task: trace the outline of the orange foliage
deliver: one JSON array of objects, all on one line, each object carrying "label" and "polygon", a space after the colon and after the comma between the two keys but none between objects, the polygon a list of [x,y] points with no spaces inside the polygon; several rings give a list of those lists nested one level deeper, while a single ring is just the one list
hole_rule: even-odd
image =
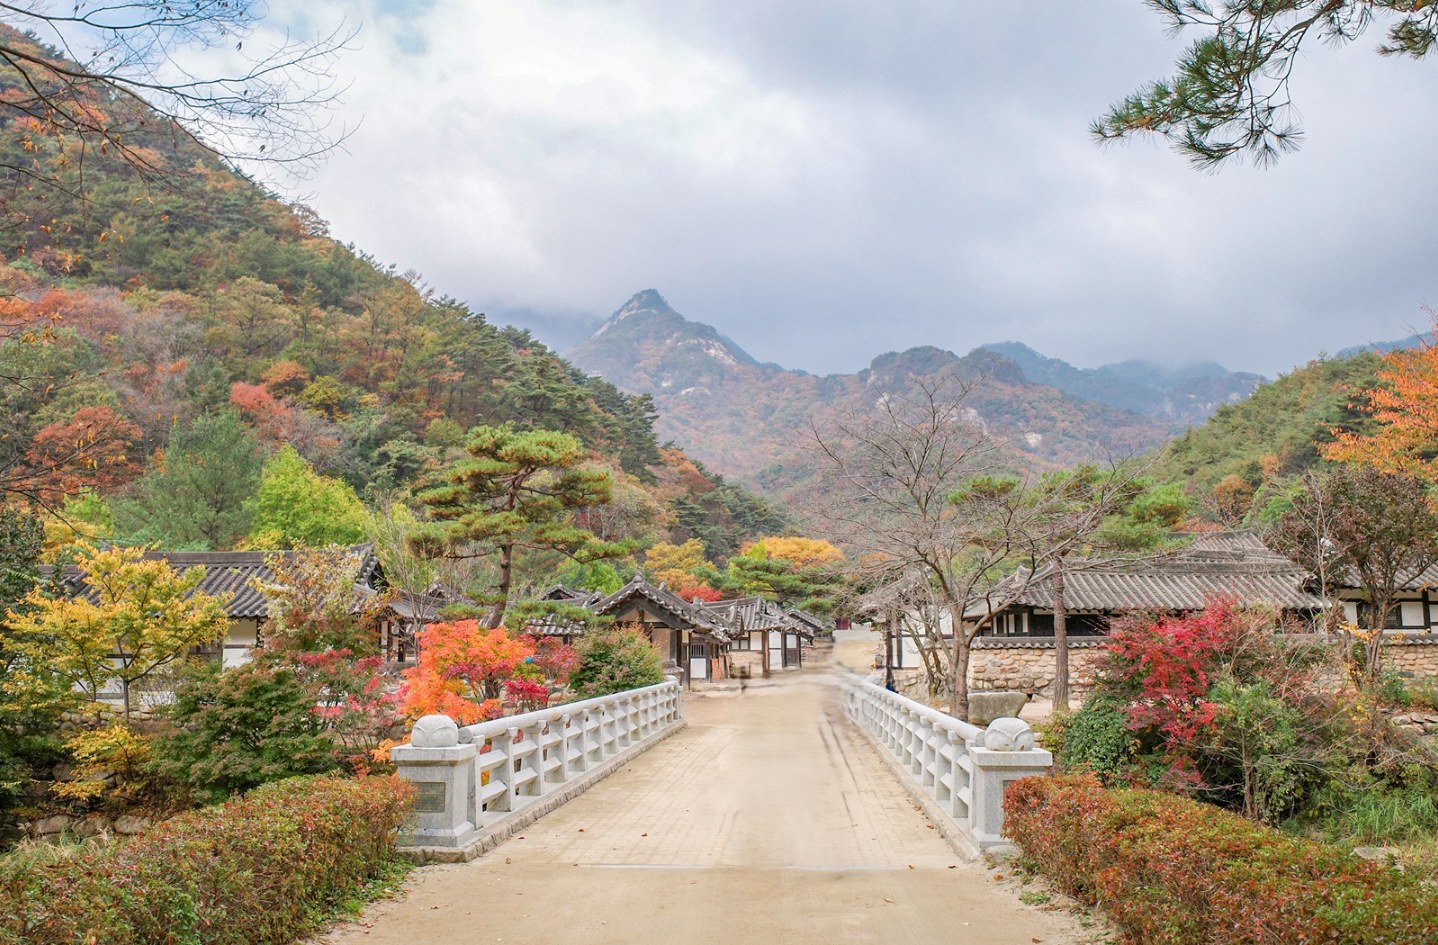
[{"label": "orange foliage", "polygon": [[706,585],[697,583],[672,588],[673,593],[686,601],[698,600],[705,603],[712,603],[723,599],[722,593]]},{"label": "orange foliage", "polygon": [[406,683],[401,692],[406,716],[414,720],[426,714],[445,714],[463,726],[502,715],[501,697],[505,683],[517,675],[536,651],[533,640],[512,637],[504,628],[485,628],[474,619],[432,624],[418,634],[419,658],[417,665],[405,672]]},{"label": "orange foliage", "polygon": [[282,444],[288,442],[287,432],[293,424],[295,408],[278,399],[263,386],[240,382],[234,382],[231,387],[230,402],[252,426],[261,440],[271,444]]},{"label": "orange foliage", "polygon": [[139,467],[127,456],[127,451],[142,436],[139,428],[107,405],[79,408],[69,421],[51,423],[36,433],[25,455],[26,478],[35,482],[34,494],[48,501],[75,494],[87,487],[105,490],[117,486],[135,475]]},{"label": "orange foliage", "polygon": [[1410,475],[1431,482],[1438,482],[1438,459],[1434,456],[1438,440],[1438,344],[1428,342],[1419,348],[1392,351],[1383,356],[1381,369],[1377,372],[1378,386],[1366,392],[1367,410],[1380,425],[1370,433],[1339,432],[1335,441],[1323,448],[1323,455],[1330,460],[1363,464],[1384,472]]},{"label": "orange foliage", "polygon": [[311,379],[308,371],[300,364],[291,360],[282,360],[274,363],[263,373],[262,382],[265,388],[272,394],[280,396],[297,394],[307,386]]}]

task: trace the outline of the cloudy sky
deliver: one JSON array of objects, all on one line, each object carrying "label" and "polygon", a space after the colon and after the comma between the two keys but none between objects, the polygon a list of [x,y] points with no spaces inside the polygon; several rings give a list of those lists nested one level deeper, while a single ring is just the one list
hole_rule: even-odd
[{"label": "cloudy sky", "polygon": [[339,65],[351,82],[343,114],[360,125],[347,147],[300,188],[338,237],[499,319],[602,319],[638,289],[657,287],[684,315],[715,325],[759,358],[816,372],[857,370],[878,353],[928,343],[962,352],[985,341],[1017,340],[1084,366],[1135,356],[1175,362],[1205,358],[1271,375],[1326,350],[1403,336],[1428,324],[1423,305],[1438,304],[1431,155],[1438,152],[1438,65],[1378,58],[1376,32],[1344,50],[1311,49],[1293,85],[1308,137],[1303,149],[1266,172],[1238,165],[1204,176],[1159,143],[1096,148],[1086,125],[1141,81],[1165,74],[1179,45],[1140,0],[953,2],[842,0],[434,0],[272,0],[273,22],[303,29],[345,15],[363,31]]}]

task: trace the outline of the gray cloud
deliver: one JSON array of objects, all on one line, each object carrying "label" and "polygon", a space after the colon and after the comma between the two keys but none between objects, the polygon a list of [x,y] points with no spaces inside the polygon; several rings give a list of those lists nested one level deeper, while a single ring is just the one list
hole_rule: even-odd
[{"label": "gray cloud", "polygon": [[[312,202],[343,238],[481,309],[589,319],[607,314],[635,290],[656,286],[687,316],[712,323],[760,358],[819,372],[857,369],[879,352],[925,343],[961,350],[1011,338],[1085,365],[1137,355],[1171,361],[1212,358],[1233,367],[1275,373],[1326,349],[1401,336],[1426,320],[1419,306],[1434,299],[1431,226],[1438,200],[1426,179],[1427,159],[1438,147],[1433,65],[1379,59],[1375,34],[1344,50],[1312,50],[1294,86],[1309,134],[1305,149],[1266,172],[1236,165],[1216,176],[1198,175],[1167,149],[1145,143],[1103,150],[1090,143],[1085,127],[1110,101],[1166,70],[1178,45],[1139,0],[1060,4],[1031,0],[979,5],[859,2],[489,0],[369,4],[360,45],[343,63],[356,77],[347,106],[365,121],[349,147],[311,182]],[[325,4],[305,3],[306,17],[321,17]]]}]

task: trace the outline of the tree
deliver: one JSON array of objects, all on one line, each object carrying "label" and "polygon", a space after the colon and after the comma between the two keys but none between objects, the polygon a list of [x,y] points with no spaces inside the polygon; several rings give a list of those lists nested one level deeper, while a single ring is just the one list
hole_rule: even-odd
[{"label": "tree", "polygon": [[253,507],[254,513],[249,539],[251,547],[270,548],[318,547],[329,545],[353,545],[366,540],[369,527],[369,514],[352,488],[346,482],[321,475],[289,445],[267,458],[262,469]]},{"label": "tree", "polygon": [[[939,619],[928,627],[927,647],[934,681],[943,684],[954,716],[968,716],[968,667],[972,641],[992,620],[995,593],[1014,594],[1022,589],[999,584],[1017,552],[1028,508],[1020,482],[987,476],[998,468],[1001,444],[976,421],[966,402],[972,388],[939,382],[916,384],[913,394],[886,393],[873,413],[852,411],[841,414],[813,435],[821,466],[820,492],[826,500],[815,512],[837,543],[856,550],[865,582],[917,589],[932,596]],[[966,612],[976,608],[979,616],[966,622]]]},{"label": "tree", "polygon": [[1327,583],[1323,590],[1335,605],[1338,588],[1356,584],[1363,598],[1358,617],[1360,626],[1347,631],[1363,641],[1362,656],[1353,675],[1360,684],[1372,688],[1379,681],[1385,627],[1401,593],[1438,561],[1438,515],[1422,480],[1344,464],[1323,475],[1308,476],[1289,498],[1290,509],[1279,518],[1272,537],[1278,549]]},{"label": "tree", "polygon": [[258,486],[263,460],[259,445],[233,412],[224,411],[200,416],[190,425],[173,429],[163,455],[137,483],[133,497],[115,504],[117,527],[129,541],[146,544],[158,543],[170,550],[221,550],[231,548],[250,531],[253,512],[251,501]]},{"label": "tree", "polygon": [[708,565],[703,544],[697,539],[692,538],[680,544],[658,542],[645,552],[644,569],[650,578],[673,587],[682,587],[697,583],[699,570]]},{"label": "tree", "polygon": [[[338,89],[328,70],[351,34],[340,30],[314,41],[289,40],[256,55],[254,37],[266,8],[254,1],[173,3],[168,0],[103,0],[67,8],[39,2],[9,3],[4,8],[5,21],[28,35],[7,28],[0,36],[0,61],[9,90],[2,109],[25,123],[35,137],[75,151],[75,164],[111,155],[151,181],[171,172],[163,158],[146,145],[167,122],[214,155],[227,160],[287,167],[311,163],[342,141],[345,133],[330,128],[324,114],[336,103]],[[194,71],[190,51],[219,48],[233,68],[206,75]],[[31,177],[60,188],[66,184],[32,165],[18,164],[8,169],[19,178]]]},{"label": "tree", "polygon": [[525,661],[535,656],[536,648],[530,640],[513,637],[503,627],[484,627],[474,620],[463,620],[450,623],[433,623],[419,633],[420,650],[418,664],[405,672],[406,683],[401,692],[405,715],[412,720],[428,714],[446,714],[463,726],[503,715],[502,698],[507,681],[516,678]]},{"label": "tree", "polygon": [[1380,54],[1424,58],[1438,41],[1438,10],[1426,3],[1409,0],[1280,0],[1258,3],[1223,0],[1146,0],[1176,33],[1191,27],[1203,32],[1179,57],[1176,74],[1170,79],[1151,82],[1117,104],[1091,128],[1100,141],[1124,139],[1141,133],[1162,135],[1197,166],[1212,168],[1235,156],[1248,155],[1258,164],[1269,164],[1297,147],[1302,137],[1290,93],[1290,79],[1302,48],[1315,42],[1339,45],[1358,39],[1376,19],[1388,22],[1387,40],[1379,48]]},{"label": "tree", "polygon": [[571,688],[579,698],[585,699],[661,683],[664,679],[662,657],[640,628],[623,626],[590,630],[578,642],[579,664],[570,677]]},{"label": "tree", "polygon": [[558,553],[582,563],[622,555],[630,549],[623,543],[604,542],[574,523],[574,512],[605,503],[610,497],[609,473],[586,467],[583,446],[577,438],[549,430],[520,431],[508,424],[500,427],[480,426],[471,430],[465,447],[469,456],[444,473],[443,483],[423,491],[418,498],[429,510],[434,524],[416,539],[418,547],[431,556],[498,559],[498,573],[488,625],[499,627],[508,604],[514,579],[517,554],[528,552]]},{"label": "tree", "polygon": [[1369,466],[1379,471],[1416,477],[1430,483],[1438,483],[1438,383],[1438,346],[1426,338],[1419,347],[1394,350],[1383,355],[1374,386],[1363,392],[1366,410],[1377,424],[1369,430],[1342,432],[1321,451],[1327,459]]},{"label": "tree", "polygon": [[[47,662],[28,659],[13,647],[7,620],[0,620],[0,827],[7,827],[13,808],[23,802],[32,771],[58,754],[60,718],[70,693],[63,679],[53,672]],[[9,504],[0,506],[0,613],[26,609],[23,602],[40,581],[39,567],[43,534],[40,522],[31,512]]]},{"label": "tree", "polygon": [[378,644],[377,625],[388,602],[387,596],[364,592],[359,588],[363,554],[338,547],[269,554],[265,557],[273,578],[255,583],[266,602],[268,615],[263,644],[266,651],[292,657],[302,654],[334,650],[366,657],[376,655]]},{"label": "tree", "polygon": [[1049,564],[1054,618],[1055,668],[1052,701],[1056,710],[1068,710],[1070,673],[1067,630],[1066,577],[1074,568],[1089,569],[1112,564],[1117,558],[1132,558],[1158,546],[1189,508],[1181,490],[1172,486],[1155,488],[1135,464],[1117,464],[1105,470],[1089,463],[1068,470],[1044,475],[1029,493],[1033,505],[1021,541],[1029,545],[1028,556],[1035,571],[1040,561]]},{"label": "tree", "polygon": [[339,766],[336,748],[315,708],[315,695],[292,671],[265,659],[227,670],[213,663],[197,666],[176,691],[175,701],[161,711],[169,726],[156,738],[148,767],[154,772],[213,802],[274,780],[298,775],[323,773]]},{"label": "tree", "polygon": [[93,712],[103,713],[102,694],[112,682],[121,687],[123,715],[128,720],[132,709],[132,691],[135,685],[158,670],[185,657],[194,647],[222,639],[230,622],[223,599],[196,591],[205,574],[202,566],[178,573],[162,560],[146,560],[140,550],[120,548],[101,550],[82,545],[77,556],[81,575],[97,600],[93,602],[85,596],[51,596],[42,587],[31,591],[22,602],[23,608],[8,611],[11,646],[18,656],[32,666],[45,666],[68,681]]}]

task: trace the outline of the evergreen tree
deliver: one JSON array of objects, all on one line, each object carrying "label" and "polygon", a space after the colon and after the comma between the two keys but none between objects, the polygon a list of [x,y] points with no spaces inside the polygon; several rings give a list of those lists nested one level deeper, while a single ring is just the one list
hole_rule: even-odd
[{"label": "evergreen tree", "polygon": [[498,573],[488,625],[499,626],[508,605],[515,574],[516,554],[530,551],[557,552],[583,563],[624,554],[630,549],[624,544],[601,541],[574,523],[574,511],[602,504],[610,499],[611,483],[609,472],[584,467],[585,452],[578,438],[549,430],[521,431],[508,424],[500,427],[479,426],[471,430],[465,449],[469,456],[445,472],[443,483],[423,492],[418,499],[429,508],[433,524],[416,538],[418,548],[433,556],[497,558]]},{"label": "evergreen tree", "polygon": [[252,500],[258,487],[263,460],[260,446],[233,411],[224,411],[198,417],[190,426],[173,430],[162,460],[138,481],[133,498],[117,503],[115,514],[118,531],[132,544],[158,544],[168,550],[220,550],[230,548],[249,533],[253,516]]}]

